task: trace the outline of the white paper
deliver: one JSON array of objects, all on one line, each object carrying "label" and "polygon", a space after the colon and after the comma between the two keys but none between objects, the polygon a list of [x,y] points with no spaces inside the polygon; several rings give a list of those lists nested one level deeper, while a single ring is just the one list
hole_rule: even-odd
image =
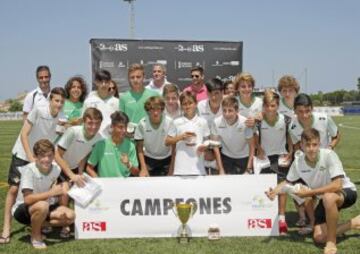
[{"label": "white paper", "polygon": [[268,158],[269,157],[265,157],[265,159],[259,159],[259,158],[255,156],[253,160],[253,164],[254,174],[260,174],[261,170],[266,168],[270,167],[270,162]]},{"label": "white paper", "polygon": [[79,205],[85,208],[86,207],[90,204],[90,202],[100,194],[102,190],[101,187],[93,178],[86,174],[84,174],[85,181],[85,185],[84,187],[80,187],[75,184],[74,184],[68,192],[68,195],[74,199]]}]

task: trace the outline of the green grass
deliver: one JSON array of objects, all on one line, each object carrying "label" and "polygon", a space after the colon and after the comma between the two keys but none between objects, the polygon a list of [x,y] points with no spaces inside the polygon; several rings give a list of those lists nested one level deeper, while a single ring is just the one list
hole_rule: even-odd
[{"label": "green grass", "polygon": [[[48,241],[49,249],[41,253],[75,253],[79,254],[86,253],[260,253],[299,253],[303,254],[308,253],[322,253],[322,249],[314,245],[310,237],[299,237],[294,226],[296,215],[292,202],[288,202],[288,211],[287,216],[289,220],[290,230],[289,235],[285,237],[234,237],[224,238],[215,242],[210,242],[205,238],[195,238],[187,245],[180,245],[172,238],[121,239],[103,240],[76,240],[63,241],[58,238],[56,233],[51,234]],[[358,190],[360,183],[360,162],[359,158],[360,150],[360,139],[359,130],[340,127],[342,137],[339,145],[336,150],[343,162],[345,168],[352,181],[356,183]],[[1,184],[7,181],[8,168],[11,156],[11,149],[15,141],[21,126],[21,122],[0,122],[0,223],[2,225],[4,199],[6,194],[6,189]],[[0,246],[0,253],[38,253],[38,251],[33,250],[29,243],[29,238],[27,233],[23,226],[14,221],[13,223],[11,244]],[[341,253],[360,253],[359,231],[349,231],[344,238],[340,238],[338,247]],[[360,128],[360,117],[338,117],[334,120],[345,125]],[[346,220],[356,215],[360,214],[360,207],[358,202],[354,206],[341,212],[341,220]]]}]

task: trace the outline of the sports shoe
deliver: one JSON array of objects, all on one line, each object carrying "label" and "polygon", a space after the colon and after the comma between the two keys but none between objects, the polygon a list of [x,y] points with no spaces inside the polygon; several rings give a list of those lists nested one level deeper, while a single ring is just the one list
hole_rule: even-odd
[{"label": "sports shoe", "polygon": [[32,246],[36,249],[46,249],[47,247],[47,245],[42,241],[40,241],[32,239],[31,242]]},{"label": "sports shoe", "polygon": [[287,224],[285,220],[281,220],[280,222],[279,220],[279,234],[283,236],[283,235],[287,235],[288,229],[288,228]]}]

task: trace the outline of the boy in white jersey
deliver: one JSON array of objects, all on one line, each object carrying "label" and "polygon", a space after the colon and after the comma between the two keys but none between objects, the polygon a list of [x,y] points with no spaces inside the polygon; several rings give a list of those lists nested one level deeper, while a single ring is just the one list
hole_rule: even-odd
[{"label": "boy in white jersey", "polygon": [[255,85],[255,80],[251,74],[246,72],[244,72],[236,75],[234,80],[234,84],[236,88],[236,90],[239,94],[239,114],[247,118],[246,126],[253,128],[255,125],[256,120],[261,120],[262,105],[262,101],[260,98],[253,96],[253,92]]},{"label": "boy in white jersey", "polygon": [[[278,182],[283,181],[285,178],[292,158],[293,148],[290,137],[287,134],[288,125],[284,115],[278,112],[280,98],[278,94],[270,90],[266,90],[264,94],[263,103],[263,120],[258,123],[257,155],[261,159],[268,157],[270,163],[270,167],[261,170],[261,174],[275,173],[277,174]],[[286,198],[286,194],[280,194],[279,199],[279,232],[283,235],[287,233],[287,224],[285,218]],[[279,165],[279,159],[283,161],[283,165]],[[286,144],[288,144],[289,152],[286,148]]]},{"label": "boy in white jersey", "polygon": [[171,125],[165,143],[168,146],[176,145],[176,152],[174,168],[174,172],[168,173],[171,175],[206,175],[204,164],[203,154],[206,148],[206,146],[202,144],[210,135],[210,131],[208,126],[206,120],[200,117],[196,113],[197,102],[195,95],[189,91],[181,93],[180,102],[184,115],[174,120]]},{"label": "boy in white jersey", "polygon": [[290,128],[289,132],[293,143],[298,150],[302,132],[307,129],[314,128],[319,131],[320,135],[320,144],[321,148],[327,148],[334,149],[338,142],[340,137],[338,129],[331,117],[326,114],[321,113],[313,112],[313,107],[311,99],[307,94],[300,94],[295,98],[294,105],[295,113],[297,117],[293,119],[292,123],[290,124]]},{"label": "boy in white jersey", "polygon": [[165,141],[172,120],[163,114],[165,103],[163,99],[159,96],[154,96],[147,99],[145,103],[144,107],[148,115],[142,119],[140,121],[136,128],[134,138],[136,142],[137,153],[140,165],[140,176],[167,176],[171,165],[173,166],[172,152],[173,148],[165,145]]},{"label": "boy in white jersey", "polygon": [[[207,90],[208,98],[199,102],[197,106],[199,116],[207,120],[208,125],[210,129],[210,127],[214,119],[222,114],[221,104],[223,96],[223,92],[224,88],[223,83],[220,79],[215,78],[208,80],[205,84]],[[214,170],[216,170],[216,164],[213,149],[207,149],[204,156],[205,160],[205,165],[206,169],[210,174],[214,174]]]},{"label": "boy in white jersey", "polygon": [[66,191],[62,185],[56,185],[57,178],[59,177],[61,171],[59,167],[53,163],[54,157],[54,146],[48,139],[41,139],[35,143],[33,150],[35,161],[21,168],[21,176],[20,191],[17,196],[16,202],[12,210],[15,219],[19,222],[26,225],[31,225],[31,243],[34,248],[39,249],[44,249],[47,247],[42,238],[41,229],[42,225],[61,226],[66,226],[70,225],[74,222],[75,216],[74,211],[53,201],[55,197],[66,195]]},{"label": "boy in white jersey", "polygon": [[[223,99],[222,104],[222,116],[216,117],[211,127],[211,139],[220,140],[222,147],[221,151],[220,170],[224,170],[226,174],[235,174],[252,173],[252,169],[255,144],[254,146],[253,129],[246,127],[246,118],[239,114],[238,101],[234,96],[228,96]],[[214,148],[215,155],[217,156],[218,151]]]},{"label": "boy in white jersey", "polygon": [[57,144],[55,154],[55,160],[62,169],[61,175],[64,180],[73,182],[80,186],[84,185],[82,174],[85,167],[87,157],[91,151],[96,142],[102,139],[102,136],[98,133],[102,120],[102,114],[97,108],[87,108],[84,113],[82,121],[83,125],[79,126],[75,126],[68,128]]},{"label": "boy in white jersey", "polygon": [[83,111],[84,113],[87,108],[91,107],[96,108],[102,112],[103,120],[100,129],[100,133],[104,138],[109,136],[109,130],[111,122],[110,115],[118,110],[119,99],[114,96],[110,94],[109,89],[111,82],[111,74],[106,70],[101,70],[95,73],[95,77],[96,91],[91,92],[88,96],[84,102]]},{"label": "boy in white jersey", "polygon": [[297,80],[292,76],[288,75],[283,75],[285,76],[281,77],[278,83],[278,90],[281,96],[281,97],[279,105],[278,112],[286,116],[288,121],[290,122],[291,120],[295,115],[294,110],[294,101],[300,89],[300,87]]},{"label": "boy in white jersey", "polygon": [[9,170],[8,180],[9,188],[5,201],[4,216],[3,232],[0,238],[0,244],[7,243],[10,241],[11,213],[11,208],[14,204],[20,182],[20,173],[17,168],[27,164],[36,161],[32,152],[32,148],[37,141],[45,137],[54,142],[58,136],[55,131],[60,118],[62,117],[61,111],[65,100],[65,89],[58,87],[51,89],[49,104],[42,106],[35,107],[27,116],[16,142],[12,150],[12,158]]},{"label": "boy in white jersey", "polygon": [[165,101],[165,105],[164,114],[170,118],[175,119],[181,116],[183,114],[182,113],[179,100],[179,90],[177,86],[177,85],[170,83],[172,84],[166,84],[163,89],[163,93],[162,95]]},{"label": "boy in white jersey", "polygon": [[313,237],[315,242],[326,244],[324,250],[324,254],[333,254],[337,252],[336,245],[336,235],[340,235],[351,229],[360,229],[360,215],[342,224],[338,224],[339,214],[340,210],[351,206],[355,203],[357,198],[356,187],[345,174],[342,164],[335,152],[330,149],[320,148],[320,134],[316,129],[312,128],[303,132],[301,136],[301,145],[304,153],[300,152],[295,158],[293,163],[284,182],[280,183],[274,190],[271,189],[266,193],[270,199],[274,199],[276,195],[280,192],[286,184],[294,183],[302,179],[309,188],[302,187],[294,193],[301,198],[319,198],[320,200],[314,211],[315,216]]}]

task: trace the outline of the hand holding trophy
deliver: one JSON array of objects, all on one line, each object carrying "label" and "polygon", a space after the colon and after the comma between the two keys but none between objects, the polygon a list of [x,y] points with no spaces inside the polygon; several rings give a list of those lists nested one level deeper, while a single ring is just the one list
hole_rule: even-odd
[{"label": "hand holding trophy", "polygon": [[190,240],[189,233],[188,235],[186,224],[188,222],[189,218],[193,216],[195,213],[197,209],[197,205],[195,202],[191,202],[187,203],[180,202],[175,204],[173,202],[173,207],[172,207],[174,214],[178,217],[181,222],[182,225],[180,234],[178,236],[178,242],[181,243],[188,243]]}]

